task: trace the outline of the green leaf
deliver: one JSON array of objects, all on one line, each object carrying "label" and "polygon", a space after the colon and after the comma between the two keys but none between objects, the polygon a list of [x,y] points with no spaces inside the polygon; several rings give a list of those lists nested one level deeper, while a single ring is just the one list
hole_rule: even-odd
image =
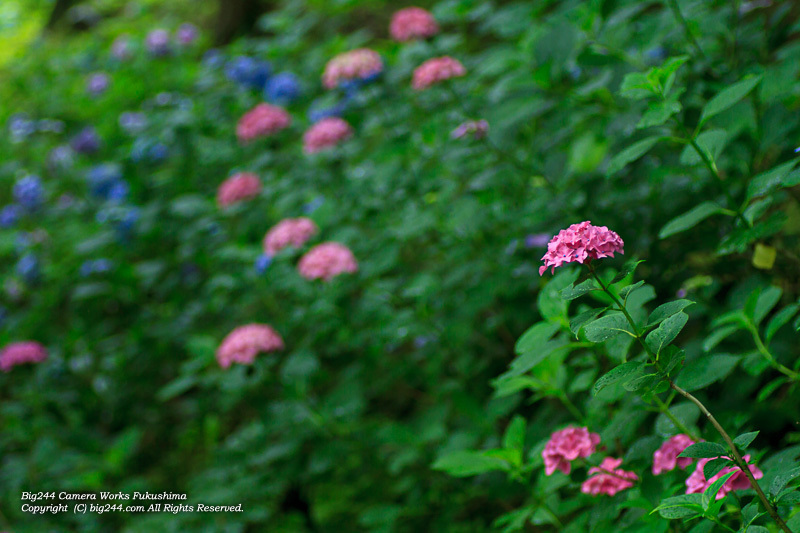
[{"label": "green leaf", "polygon": [[732,460],[722,457],[717,457],[719,458],[712,459],[705,464],[703,468],[703,473],[706,479],[710,479],[717,474],[724,468],[729,465],[732,464]]},{"label": "green leaf", "polygon": [[539,322],[528,329],[517,341],[515,345],[515,353],[522,354],[537,349],[545,344],[555,333],[561,327],[557,324],[548,322]]},{"label": "green leaf", "polygon": [[496,470],[509,470],[508,462],[495,457],[488,457],[481,452],[464,450],[449,453],[439,458],[433,463],[432,468],[435,470],[445,471],[450,475],[456,477],[467,477],[477,475]]},{"label": "green leaf", "polygon": [[609,177],[623,169],[627,165],[641,157],[656,145],[662,137],[654,136],[639,141],[631,145],[624,149],[610,160],[605,176]]},{"label": "green leaf", "polygon": [[773,480],[770,486],[770,494],[773,498],[779,494],[786,486],[789,483],[800,475],[800,467],[797,467],[790,470],[778,474]]},{"label": "green leaf", "polygon": [[590,278],[585,280],[577,285],[571,284],[560,291],[561,298],[568,301],[573,300],[593,290],[597,289],[594,279]]},{"label": "green leaf", "polygon": [[748,185],[746,198],[748,201],[756,197],[764,195],[782,186],[784,178],[791,172],[800,160],[800,158],[795,158],[772,169],[755,176]]},{"label": "green leaf", "polygon": [[729,452],[725,447],[717,443],[704,441],[692,445],[686,448],[678,457],[699,458],[714,458],[727,455]]},{"label": "green leaf", "polygon": [[584,325],[591,321],[605,310],[603,309],[590,309],[579,314],[571,319],[569,324],[570,330],[577,338],[580,330],[584,327]]},{"label": "green leaf", "polygon": [[733,439],[733,443],[740,449],[744,450],[749,446],[758,435],[759,431],[755,431],[751,432],[740,434],[740,435]]},{"label": "green leaf", "polygon": [[800,308],[800,305],[796,304],[790,304],[774,315],[767,325],[765,335],[766,342],[768,343],[779,329],[787,323],[797,313]]},{"label": "green leaf", "polygon": [[188,375],[186,376],[182,376],[170,382],[159,390],[156,394],[157,399],[162,402],[167,401],[182,394],[193,387],[197,382],[196,376],[192,375]]},{"label": "green leaf", "polygon": [[705,219],[713,215],[720,214],[728,214],[727,210],[715,203],[709,201],[700,204],[689,211],[671,220],[663,227],[659,233],[659,238],[662,239],[687,230],[695,226]]},{"label": "green leaf", "polygon": [[643,388],[650,389],[654,387],[661,377],[655,373],[649,374],[637,377],[627,382],[623,386],[623,388],[628,391],[635,392]]},{"label": "green leaf", "polygon": [[588,340],[592,342],[602,342],[616,336],[621,333],[625,333],[632,335],[629,324],[622,313],[616,312],[604,316],[584,326],[584,331]]},{"label": "green leaf", "polygon": [[696,146],[690,144],[686,145],[680,156],[680,163],[688,166],[699,165],[703,164],[703,157],[698,153],[698,149],[709,159],[715,162],[719,157],[723,151],[729,139],[729,132],[721,129],[715,129],[702,132],[695,140]]},{"label": "green leaf", "polygon": [[634,261],[630,261],[624,264],[622,268],[614,277],[611,282],[611,285],[615,284],[621,281],[627,277],[631,274],[634,273],[639,264],[643,263],[645,260],[636,260]]},{"label": "green leaf", "polygon": [[632,292],[641,287],[645,284],[645,280],[641,280],[631,285],[628,285],[622,288],[619,292],[619,296],[625,301],[626,301],[628,297]]},{"label": "green leaf", "polygon": [[629,361],[614,368],[599,378],[595,383],[592,389],[592,393],[595,397],[600,391],[606,387],[616,383],[631,376],[639,371],[645,364],[644,362]]},{"label": "green leaf", "polygon": [[505,432],[503,439],[503,447],[508,449],[523,450],[526,428],[526,421],[521,415],[515,415]]},{"label": "green leaf", "polygon": [[722,90],[709,101],[702,110],[700,124],[704,123],[709,119],[734,105],[748,94],[761,80],[761,76],[757,76],[744,79]]},{"label": "green leaf", "polygon": [[633,99],[641,99],[659,95],[658,92],[646,75],[638,72],[626,74],[620,87],[620,95],[626,98]]},{"label": "green leaf", "polygon": [[780,496],[776,501],[779,505],[790,505],[792,506],[800,503],[800,492],[796,491],[791,491]]},{"label": "green leaf", "polygon": [[712,484],[703,492],[702,496],[701,503],[704,509],[708,509],[710,501],[714,501],[717,494],[720,489],[729,478],[738,473],[737,471],[733,471],[726,474],[717,480]]},{"label": "green leaf", "polygon": [[675,339],[686,324],[689,318],[687,314],[681,311],[667,318],[654,330],[647,335],[645,342],[652,351],[657,354]]},{"label": "green leaf", "polygon": [[715,330],[703,341],[703,351],[708,352],[718,345],[723,340],[732,334],[744,328],[738,324],[733,324]]},{"label": "green leaf", "polygon": [[676,101],[658,101],[649,103],[648,109],[635,127],[641,129],[661,125],[665,123],[671,116],[681,111],[681,104]]},{"label": "green leaf", "polygon": [[658,511],[659,515],[668,519],[675,519],[693,517],[698,515],[702,515],[703,511],[701,504],[702,499],[700,494],[689,494],[665,498],[653,512]]},{"label": "green leaf", "polygon": [[745,307],[745,314],[750,317],[755,325],[759,325],[766,316],[779,301],[782,294],[782,288],[775,286],[770,286],[762,290],[758,289],[749,297]]},{"label": "green leaf", "polygon": [[695,302],[685,299],[680,299],[674,301],[668,302],[657,307],[650,315],[648,319],[647,327],[655,326],[667,318],[681,311]]},{"label": "green leaf", "polygon": [[741,357],[724,354],[716,354],[708,356],[701,356],[686,364],[675,380],[675,383],[689,392],[701,389],[715,382],[725,378],[734,368],[739,361]]}]

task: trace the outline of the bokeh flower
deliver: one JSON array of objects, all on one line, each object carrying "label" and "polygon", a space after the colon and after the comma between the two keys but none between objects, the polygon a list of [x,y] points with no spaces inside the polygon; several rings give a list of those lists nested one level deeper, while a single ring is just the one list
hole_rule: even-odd
[{"label": "bokeh flower", "polygon": [[373,50],[362,48],[340,54],[331,59],[326,65],[322,77],[323,85],[329,89],[335,88],[344,82],[351,81],[367,82],[376,78],[383,71],[383,63],[379,54]]},{"label": "bokeh flower", "polygon": [[488,132],[489,126],[487,121],[482,119],[483,120],[472,120],[464,122],[451,132],[451,138],[456,139],[460,139],[469,136],[475,139],[481,139],[485,137]]},{"label": "bokeh flower", "polygon": [[226,336],[216,351],[216,358],[222,368],[228,368],[234,363],[249,365],[253,363],[258,353],[267,353],[284,349],[284,342],[278,333],[269,325],[253,323],[237,327]]},{"label": "bokeh flower", "polygon": [[[737,472],[723,484],[716,496],[717,501],[722,498],[731,491],[737,490],[741,490],[750,488],[750,484],[744,472],[737,466],[733,466],[725,467],[709,479],[705,479],[704,466],[713,458],[704,458],[698,460],[695,470],[686,480],[686,494],[698,493],[702,493],[716,481],[727,474],[733,472]],[[747,466],[755,479],[761,479],[764,474],[756,465],[748,464]],[[750,454],[743,457],[745,463],[748,463],[750,459]]]},{"label": "bokeh flower", "polygon": [[217,195],[217,202],[219,207],[226,207],[247,199],[257,196],[261,190],[261,183],[259,179],[255,174],[249,173],[238,173],[226,179],[218,188]]},{"label": "bokeh flower", "polygon": [[44,361],[48,355],[46,348],[40,343],[33,341],[25,341],[8,344],[0,352],[0,371],[9,372],[15,366],[28,363],[38,363]]},{"label": "bokeh flower", "polygon": [[239,84],[250,88],[259,89],[263,89],[271,72],[271,68],[269,63],[265,61],[261,61],[247,56],[237,56],[226,63],[224,70],[227,78]]},{"label": "bokeh flower", "polygon": [[424,39],[433,36],[439,32],[439,27],[431,13],[424,9],[417,7],[408,7],[395,12],[391,20],[390,27],[390,33],[393,39],[403,42],[418,39]]},{"label": "bokeh flower", "polygon": [[589,469],[590,477],[581,484],[581,493],[594,495],[605,494],[609,496],[613,496],[617,493],[633,486],[633,481],[638,480],[638,476],[633,472],[623,470],[618,468],[622,464],[622,459],[607,457],[603,460],[599,468],[595,467]]},{"label": "bokeh flower", "polygon": [[167,55],[170,51],[170,35],[167,30],[158,28],[160,29],[155,29],[148,33],[146,37],[145,43],[148,50],[153,56],[162,56]]},{"label": "bokeh flower", "polygon": [[0,209],[0,228],[8,228],[14,226],[21,216],[22,216],[23,212],[22,208],[18,205],[14,204],[10,204]]},{"label": "bokeh flower", "polygon": [[340,117],[347,109],[347,102],[343,100],[329,106],[322,105],[319,101],[313,102],[309,108],[307,115],[308,118],[313,124],[325,118],[332,117]]},{"label": "bokeh flower", "polygon": [[31,253],[25,253],[18,261],[15,268],[17,274],[26,282],[30,284],[35,284],[41,279],[41,267],[38,258]]},{"label": "bokeh flower", "polygon": [[266,83],[264,91],[264,95],[267,100],[281,105],[285,105],[296,99],[300,94],[300,85],[296,76],[290,72],[283,72],[270,77]]},{"label": "bokeh flower", "polygon": [[83,129],[71,139],[70,144],[71,147],[75,152],[83,154],[92,154],[96,152],[100,149],[101,143],[100,138],[95,129],[91,126],[88,126]]},{"label": "bokeh flower", "polygon": [[662,444],[660,448],[654,452],[652,471],[654,475],[673,470],[677,467],[684,469],[692,463],[693,459],[677,456],[681,453],[689,446],[696,443],[690,437],[684,434],[679,434],[672,437]]},{"label": "bokeh flower", "polygon": [[325,118],[314,124],[303,134],[303,143],[304,151],[309,154],[318,152],[336,145],[352,136],[353,131],[350,125],[343,119],[336,117]]},{"label": "bokeh flower", "polygon": [[99,95],[106,91],[110,83],[110,78],[108,74],[101,72],[98,72],[91,74],[87,80],[86,87],[87,92],[95,96]]},{"label": "bokeh flower", "polygon": [[458,60],[448,56],[444,56],[428,60],[414,70],[412,81],[412,87],[416,90],[423,90],[433,85],[452,78],[464,76],[466,74],[466,70]]},{"label": "bokeh flower", "polygon": [[272,256],[267,254],[260,254],[257,258],[254,265],[257,273],[261,274],[265,273],[269,266],[272,262]]},{"label": "bokeh flower", "polygon": [[115,39],[111,47],[111,55],[118,60],[123,61],[132,58],[132,43],[130,37],[127,35],[121,35]]},{"label": "bokeh flower", "polygon": [[243,115],[237,124],[236,131],[236,135],[241,142],[248,142],[257,138],[271,135],[289,126],[291,122],[291,117],[285,110],[280,107],[265,103],[261,103]]},{"label": "bokeh flower", "polygon": [[13,188],[13,197],[18,204],[30,212],[40,208],[44,201],[44,188],[38,175],[27,175],[16,182]]},{"label": "bokeh flower", "polygon": [[142,132],[146,127],[148,122],[145,114],[140,112],[134,112],[128,111],[120,114],[118,121],[121,128],[129,135],[134,135]]},{"label": "bokeh flower", "polygon": [[105,163],[91,167],[88,171],[86,175],[91,194],[98,199],[105,200],[121,201],[125,199],[129,191],[128,184],[123,180],[121,167],[117,164],[113,163]]},{"label": "bokeh flower", "polygon": [[345,246],[336,242],[328,242],[317,245],[310,250],[298,262],[298,272],[308,280],[321,279],[328,281],[343,273],[354,273],[358,271],[358,264],[352,252]]},{"label": "bokeh flower", "polygon": [[298,248],[302,246],[313,236],[319,231],[316,225],[311,219],[305,217],[288,218],[281,221],[270,229],[265,236],[263,243],[263,247],[266,254],[270,256],[274,255],[287,246],[292,246]]},{"label": "bokeh flower", "polygon": [[551,438],[546,444],[542,454],[544,462],[546,475],[552,475],[557,469],[568,475],[571,470],[571,462],[580,457],[585,458],[594,453],[601,437],[595,433],[590,433],[586,427],[568,427],[551,434]]},{"label": "bokeh flower", "polygon": [[548,251],[542,258],[544,265],[540,267],[539,272],[541,276],[549,267],[553,273],[554,269],[566,263],[575,262],[582,264],[587,261],[607,257],[614,257],[614,253],[624,254],[624,243],[617,233],[609,230],[604,226],[593,226],[588,220],[578,224],[574,224],[559,232],[548,244]]},{"label": "bokeh flower", "polygon": [[199,34],[199,30],[194,24],[188,23],[183,23],[177,28],[175,37],[177,41],[180,45],[187,46],[192,44],[197,38]]}]

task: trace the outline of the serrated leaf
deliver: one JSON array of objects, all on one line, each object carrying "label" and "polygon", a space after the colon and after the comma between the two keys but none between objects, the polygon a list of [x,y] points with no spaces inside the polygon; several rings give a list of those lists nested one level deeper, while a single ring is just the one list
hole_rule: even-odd
[{"label": "serrated leaf", "polygon": [[572,284],[568,286],[560,291],[561,298],[565,300],[570,301],[580,297],[589,292],[597,289],[594,279],[590,278],[585,280],[577,285]]},{"label": "serrated leaf", "polygon": [[715,382],[725,378],[734,368],[739,361],[741,357],[725,354],[713,354],[715,355],[701,356],[686,364],[675,380],[676,384],[689,392],[701,389]]},{"label": "serrated leaf", "polygon": [[657,144],[661,138],[657,136],[653,136],[639,141],[629,146],[621,151],[610,160],[605,176],[609,177],[623,169],[627,165],[640,158]]},{"label": "serrated leaf", "polygon": [[626,333],[631,335],[630,326],[626,319],[621,313],[617,312],[599,318],[584,326],[584,331],[588,340],[592,342],[603,342],[621,333]]},{"label": "serrated leaf", "polygon": [[761,76],[757,76],[744,79],[722,90],[710,100],[704,107],[702,111],[700,122],[702,125],[709,119],[734,105],[748,94],[761,80]]},{"label": "serrated leaf", "polygon": [[623,384],[624,389],[631,392],[635,392],[643,388],[648,389],[652,388],[659,380],[659,374],[653,373],[633,378],[632,380],[631,380]]},{"label": "serrated leaf", "polygon": [[695,302],[685,299],[680,299],[674,301],[668,302],[657,307],[650,315],[648,319],[647,327],[655,326],[667,318],[681,311]]},{"label": "serrated leaf", "polygon": [[741,434],[733,439],[733,443],[740,449],[744,450],[749,446],[758,435],[759,431],[750,432]]},{"label": "serrated leaf", "polygon": [[699,458],[715,458],[726,455],[729,453],[727,449],[720,444],[712,442],[700,442],[689,446],[681,452],[678,457]]},{"label": "serrated leaf", "polygon": [[655,329],[649,333],[645,339],[645,343],[656,355],[676,338],[688,321],[688,315],[681,311],[667,318]]},{"label": "serrated leaf", "polygon": [[789,483],[800,475],[800,467],[797,467],[781,473],[776,476],[770,486],[770,494],[773,498],[779,494],[786,486]]},{"label": "serrated leaf", "polygon": [[722,457],[712,459],[705,464],[703,468],[703,473],[706,479],[710,479],[717,474],[724,468],[729,465],[732,464],[732,460]]},{"label": "serrated leaf", "polygon": [[795,505],[800,503],[800,492],[794,491],[782,494],[776,501],[779,505]]},{"label": "serrated leaf", "polygon": [[630,361],[617,366],[599,378],[595,383],[592,389],[592,394],[595,396],[603,389],[631,376],[640,370],[646,364],[642,362]]},{"label": "serrated leaf", "polygon": [[711,216],[718,214],[725,214],[726,210],[714,202],[703,202],[689,211],[671,220],[663,227],[659,233],[659,239],[665,238],[692,228],[702,221]]}]

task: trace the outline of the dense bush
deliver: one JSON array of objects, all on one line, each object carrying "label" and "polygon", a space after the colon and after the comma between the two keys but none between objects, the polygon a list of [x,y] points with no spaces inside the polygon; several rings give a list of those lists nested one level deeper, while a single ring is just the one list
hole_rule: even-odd
[{"label": "dense bush", "polygon": [[[15,531],[546,531],[798,531],[798,354],[799,172],[794,148],[800,138],[800,11],[792,2],[652,1],[628,0],[508,2],[444,0],[391,23],[394,4],[285,0],[257,22],[258,36],[208,51],[208,37],[162,6],[89,2],[110,16],[84,35],[50,36],[3,69],[0,151],[0,252],[3,264],[0,354],[0,527]],[[189,503],[243,505],[244,513],[29,514],[21,511],[21,491],[186,492]],[[563,232],[547,251],[551,236],[586,219],[605,228],[595,237]],[[540,273],[544,252],[557,268]],[[308,218],[273,230],[282,220]]]}]

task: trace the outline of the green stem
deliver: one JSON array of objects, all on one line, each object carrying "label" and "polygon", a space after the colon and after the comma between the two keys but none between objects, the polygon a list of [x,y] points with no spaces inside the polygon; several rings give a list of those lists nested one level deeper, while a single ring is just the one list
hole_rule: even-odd
[{"label": "green stem", "polygon": [[700,442],[702,440],[700,436],[697,435],[693,432],[669,410],[668,404],[662,400],[656,395],[654,393],[653,397],[661,413],[665,415],[683,434],[687,435],[696,442]]},{"label": "green stem", "polygon": [[711,521],[730,532],[735,533],[737,531],[729,527],[724,524],[716,517],[707,516]]},{"label": "green stem", "polygon": [[569,412],[576,418],[579,423],[584,424],[585,420],[584,416],[574,403],[570,400],[566,393],[560,389],[556,391],[556,395]]},{"label": "green stem", "polygon": [[684,17],[676,0],[668,0],[669,6],[678,22],[682,27],[687,37],[698,51],[699,55],[705,59],[707,59],[707,57],[700,45],[696,37],[689,26],[688,22],[685,17]]},{"label": "green stem", "polygon": [[[688,392],[678,386],[667,375],[666,379],[672,389],[697,406],[698,408],[722,437],[731,452],[734,461],[747,478],[751,486],[756,493],[770,516],[785,533],[791,533],[791,531],[767,498],[729,435],[701,401]],[[603,290],[608,294],[621,310],[634,331],[636,337],[656,367],[660,370],[656,355],[644,341],[636,324],[615,294],[609,290],[596,273],[592,264],[587,262],[588,269]]]},{"label": "green stem", "polygon": [[750,332],[758,350],[770,364],[772,366],[777,370],[787,376],[794,381],[800,380],[800,373],[794,371],[785,366],[777,361],[763,342],[761,338],[757,327],[753,324],[749,322],[748,329]]}]

